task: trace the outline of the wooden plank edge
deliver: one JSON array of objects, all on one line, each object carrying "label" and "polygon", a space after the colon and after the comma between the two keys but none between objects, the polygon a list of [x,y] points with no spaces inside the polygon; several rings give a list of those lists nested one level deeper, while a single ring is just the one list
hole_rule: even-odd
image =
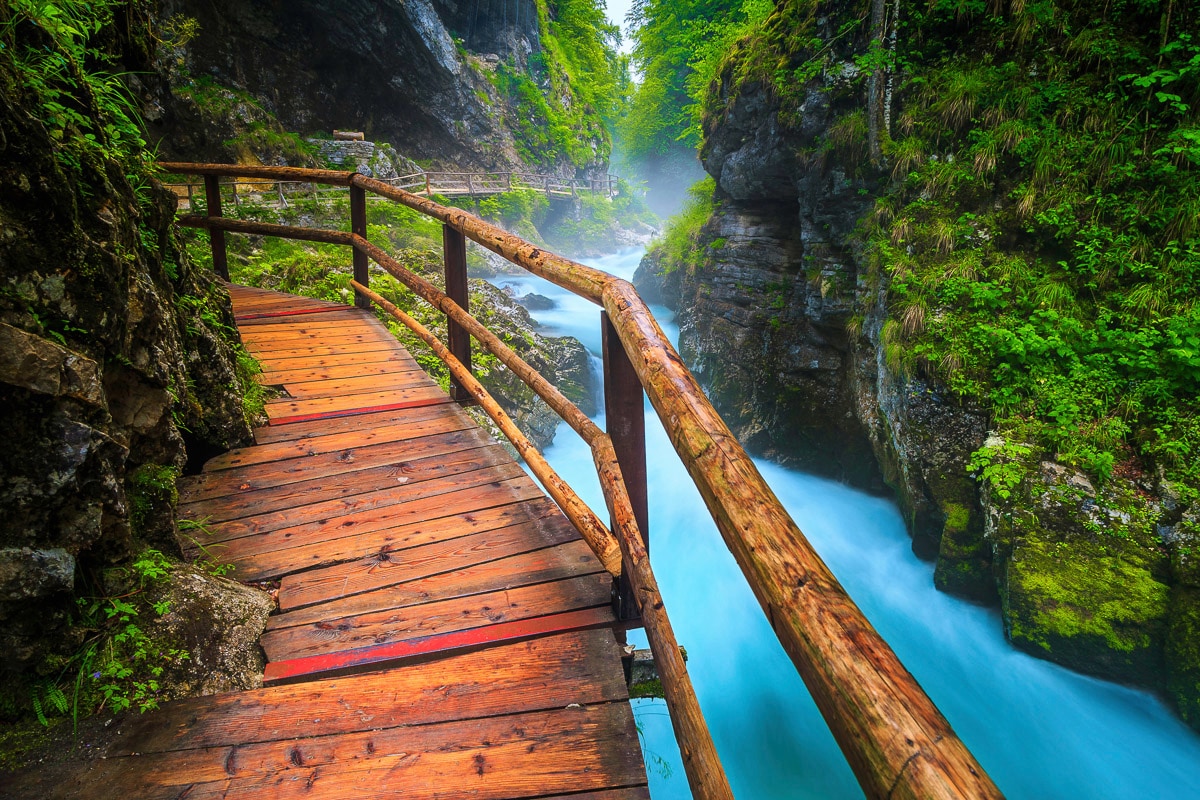
[{"label": "wooden plank edge", "polygon": [[332,306],[328,307],[301,309],[294,309],[282,311],[253,313],[242,315],[235,315],[235,321],[240,322],[266,318],[283,317],[340,311],[351,309],[354,307],[346,306]]},{"label": "wooden plank edge", "polygon": [[303,422],[308,422],[374,413],[447,404],[453,401],[447,396],[372,406],[359,407],[334,411],[312,413],[274,418],[269,421],[269,426],[277,426]]},{"label": "wooden plank edge", "polygon": [[264,673],[264,686],[324,678],[434,659],[440,656],[550,635],[614,626],[615,622],[610,605],[495,624],[480,627],[337,652],[267,663]]}]

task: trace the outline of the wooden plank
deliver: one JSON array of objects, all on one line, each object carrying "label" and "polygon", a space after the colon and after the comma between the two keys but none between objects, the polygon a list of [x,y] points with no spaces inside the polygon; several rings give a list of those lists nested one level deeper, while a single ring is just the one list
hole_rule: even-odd
[{"label": "wooden plank", "polygon": [[469,429],[477,425],[456,406],[442,405],[368,414],[311,423],[297,423],[273,429],[267,427],[255,429],[256,438],[268,440],[254,446],[236,449],[210,459],[204,466],[206,472],[274,462],[384,443],[408,440],[436,434]]},{"label": "wooden plank", "polygon": [[236,299],[234,303],[235,317],[239,319],[247,316],[279,314],[281,312],[306,311],[325,312],[339,312],[347,308],[346,305],[296,296],[285,295],[263,296]]},{"label": "wooden plank", "polygon": [[344,306],[338,309],[323,309],[324,313],[303,315],[291,317],[238,318],[238,326],[243,335],[261,330],[283,329],[291,326],[300,325],[308,329],[315,329],[324,326],[337,326],[369,317],[362,311],[349,306]]},{"label": "wooden plank", "polygon": [[348,356],[375,351],[388,350],[398,346],[397,341],[380,341],[373,342],[351,343],[342,345],[301,347],[289,350],[282,350],[271,353],[270,360],[273,364],[282,360],[295,359],[307,359],[317,356]]},{"label": "wooden plank", "polygon": [[[285,578],[281,583],[278,596],[280,609],[285,612],[318,603],[322,603],[388,587],[489,560],[508,557],[578,540],[577,533],[561,515],[551,515],[416,547],[404,552],[383,548],[362,559]],[[468,553],[473,560],[463,560]]]},{"label": "wooden plank", "polygon": [[[263,676],[266,683],[296,682],[314,677],[360,672],[366,669],[389,668],[476,649],[497,647],[505,643],[600,628],[611,630],[616,620],[610,605],[494,624],[482,627],[425,636],[400,641],[269,663]],[[618,665],[612,664],[610,669],[619,670]]]},{"label": "wooden plank", "polygon": [[476,428],[437,433],[415,438],[306,454],[284,459],[228,468],[205,473],[180,482],[180,506],[185,507],[215,498],[385,466],[403,467],[406,463],[482,447],[493,442],[486,433]]},{"label": "wooden plank", "polygon": [[186,505],[186,518],[203,519],[209,524],[274,511],[284,510],[309,503],[316,497],[328,500],[353,496],[405,484],[448,478],[464,473],[512,462],[512,458],[500,445],[485,446],[367,469],[363,469],[306,480],[285,481],[281,485],[258,488],[248,482],[237,487],[245,490]]},{"label": "wooden plank", "polygon": [[314,356],[307,358],[292,358],[260,362],[264,374],[260,381],[272,385],[278,381],[272,380],[274,373],[337,367],[343,368],[369,365],[387,361],[399,361],[411,364],[416,364],[404,351],[393,349],[391,350],[380,350],[357,354],[352,358],[348,356]]},{"label": "wooden plank", "polygon": [[395,342],[395,338],[386,332],[382,333],[374,331],[358,331],[322,336],[309,334],[265,340],[258,337],[243,337],[243,342],[247,350],[259,360],[274,360],[276,353],[286,353],[295,351],[329,347],[343,347],[360,344],[387,344],[389,349]]},{"label": "wooden plank", "polygon": [[443,393],[393,402],[387,402],[376,405],[366,405],[350,404],[345,408],[318,410],[292,416],[283,416],[275,418],[269,423],[277,426],[302,422],[321,421],[344,416],[355,416],[366,413],[448,404],[452,402],[449,397]]},{"label": "wooden plank", "polygon": [[436,514],[440,505],[456,508],[448,513],[471,510],[469,504],[476,503],[481,508],[536,496],[537,490],[517,464],[506,464],[461,475],[455,482],[436,481],[407,484],[341,499],[321,500],[282,511],[270,512],[214,524],[207,535],[209,542],[228,542],[259,535],[261,545],[271,540],[326,540],[385,528],[411,521],[414,514]]},{"label": "wooden plank", "polygon": [[317,379],[301,383],[280,379],[278,372],[273,375],[275,383],[285,385],[288,396],[296,400],[326,397],[349,396],[378,391],[397,392],[417,386],[437,386],[421,368],[415,365],[406,365],[402,371],[398,369],[383,373],[376,372],[364,375],[360,369],[357,376],[352,377]]},{"label": "wooden plank", "polygon": [[566,707],[571,703],[588,704],[628,699],[621,671],[611,667],[620,654],[611,630],[592,630],[544,637],[456,655],[386,673],[379,672],[164,703],[157,713],[127,716],[121,723],[121,736],[103,752],[107,757],[289,739],[302,736],[319,736]]},{"label": "wooden plank", "polygon": [[342,307],[344,311],[331,311],[325,315],[293,320],[284,319],[272,321],[261,322],[255,325],[246,335],[256,339],[261,337],[284,333],[294,333],[301,336],[326,334],[352,328],[367,329],[386,332],[387,328],[372,314],[349,307]]},{"label": "wooden plank", "polygon": [[42,787],[46,800],[84,796],[97,800],[183,798],[190,800],[241,797],[318,800],[350,800],[398,793],[408,800],[535,798],[550,793],[596,790],[642,784],[640,752],[631,711],[627,703],[602,703],[594,705],[354,733],[110,758],[97,761],[75,781],[48,783]]},{"label": "wooden plank", "polygon": [[411,404],[419,403],[434,404],[441,402],[450,403],[449,397],[435,384],[394,391],[370,392],[343,397],[317,398],[301,400],[287,399],[266,402],[266,410],[272,424],[285,424],[281,420],[324,414],[334,414],[368,407],[391,406],[404,403]]},{"label": "wooden plank", "polygon": [[[424,544],[468,535],[479,531],[499,528],[543,515],[560,514],[557,508],[542,496],[533,499],[482,510],[469,510],[430,520],[321,541],[298,542],[288,549],[280,548],[256,555],[253,562],[259,572],[276,577],[290,573],[374,556]],[[218,544],[213,553],[221,560],[229,548]]]},{"label": "wooden plank", "polygon": [[611,600],[611,577],[606,574],[588,575],[558,581],[430,602],[414,606],[324,620],[313,624],[265,631],[260,641],[269,661],[279,661],[398,641],[425,636],[482,627],[499,623],[600,606],[608,608]]},{"label": "wooden plank", "polygon": [[307,330],[302,324],[295,324],[274,329],[258,328],[248,332],[241,338],[247,347],[267,351],[287,349],[297,349],[302,345],[340,344],[349,341],[385,341],[396,342],[395,337],[382,325],[356,320],[346,322],[338,326],[329,326],[316,330]]},{"label": "wooden plank", "polygon": [[260,383],[271,385],[289,385],[289,392],[294,392],[296,387],[312,381],[324,381],[359,377],[382,376],[422,369],[419,365],[406,354],[394,353],[381,353],[380,360],[371,362],[308,368],[297,368],[260,373],[255,379]]},{"label": "wooden plank", "polygon": [[[604,570],[588,547],[568,525],[560,527],[562,541],[534,550],[525,531],[506,529],[462,537],[404,553],[400,558],[375,561],[376,565],[400,567],[392,571],[375,572],[368,558],[356,563],[357,571],[347,575],[343,585],[327,582],[322,585],[325,596],[304,608],[298,608],[293,594],[292,608],[270,618],[267,628],[271,630],[317,623],[323,620],[387,610],[432,601],[595,573]],[[430,560],[435,554],[445,560]],[[352,585],[350,577],[361,579]],[[410,564],[409,555],[418,560]]]}]

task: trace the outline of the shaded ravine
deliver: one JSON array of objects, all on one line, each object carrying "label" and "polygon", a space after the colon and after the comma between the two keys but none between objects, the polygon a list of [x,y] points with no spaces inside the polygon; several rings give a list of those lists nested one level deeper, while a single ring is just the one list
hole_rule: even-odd
[{"label": "shaded ravine", "polygon": [[[1150,694],[1085,677],[1015,651],[1004,639],[998,614],[935,591],[931,566],[915,558],[901,517],[894,503],[761,460],[758,466],[807,537],[1009,798],[1182,798],[1196,796],[1196,776],[1200,774],[1200,739]],[[652,411],[647,407],[652,562],[678,636],[690,655],[689,670],[735,793],[739,798],[855,798],[863,795],[789,659],[782,650]],[[634,701],[655,800],[690,796],[665,709],[660,701]],[[555,309],[532,312],[547,334],[577,336],[594,354],[599,352],[599,314],[594,306],[534,277],[502,277],[494,282],[520,296],[532,291],[555,300]],[[565,424],[545,456],[594,508],[604,508],[587,449]],[[589,261],[591,265],[629,279],[642,254],[636,250]],[[652,307],[669,338],[678,336],[667,308]]]}]

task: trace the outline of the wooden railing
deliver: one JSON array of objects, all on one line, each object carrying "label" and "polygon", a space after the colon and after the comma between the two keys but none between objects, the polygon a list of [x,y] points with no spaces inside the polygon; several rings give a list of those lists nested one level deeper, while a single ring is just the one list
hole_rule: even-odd
[{"label": "wooden railing", "polygon": [[[208,229],[213,247],[214,268],[227,279],[223,232],[255,233],[342,244],[353,247],[355,303],[365,308],[373,301],[418,333],[450,367],[458,397],[475,397],[498,424],[610,571],[624,582],[625,616],[640,612],[656,660],[693,795],[702,799],[732,796],[695,697],[646,555],[647,510],[642,390],[646,392],[726,542],[821,711],[868,798],[997,798],[999,791],[911,675],[862,614],[801,533],[691,375],[631,283],[548,252],[475,217],[375,179],[353,173],[286,168],[164,163],[168,172],[204,176],[209,191],[207,216],[181,217],[180,224]],[[464,241],[468,238],[533,273],[601,306],[607,433],[601,430],[467,312]],[[590,445],[614,530],[605,527],[549,467],[470,373],[470,334],[543,397]],[[351,232],[317,230],[221,218],[218,176],[302,181],[350,188]],[[367,192],[398,202],[443,222],[447,289],[445,293],[412,273],[365,239]],[[449,347],[368,287],[369,259],[448,315]]]},{"label": "wooden railing", "polygon": [[[436,195],[447,197],[483,197],[518,190],[533,190],[552,198],[576,198],[583,194],[599,194],[611,198],[617,193],[618,179],[611,175],[583,180],[564,180],[551,175],[519,172],[422,172],[380,180],[389,186],[429,197]],[[329,193],[346,193],[348,186],[332,186],[322,189],[321,184],[303,180],[273,180],[264,178],[228,182],[225,194],[236,207],[243,202],[285,207],[299,198],[310,197],[318,200]],[[182,208],[195,209],[195,199],[206,195],[205,183],[182,182],[167,184],[178,196]]]}]

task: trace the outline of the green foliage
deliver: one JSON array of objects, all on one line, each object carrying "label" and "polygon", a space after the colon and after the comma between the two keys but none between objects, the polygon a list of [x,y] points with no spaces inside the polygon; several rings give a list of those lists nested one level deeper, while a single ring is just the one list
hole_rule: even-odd
[{"label": "green foliage", "polygon": [[582,168],[607,159],[612,147],[609,132],[620,112],[629,81],[627,60],[616,52],[620,31],[606,21],[602,8],[593,0],[559,0],[553,3],[537,2],[539,33],[542,51],[530,55],[525,71],[512,63],[500,64],[488,77],[506,100],[505,116],[521,157],[529,164],[553,165],[564,162]]},{"label": "green foliage", "polygon": [[144,530],[152,515],[173,510],[178,501],[176,482],[180,475],[180,470],[176,467],[149,463],[140,466],[128,476],[126,496],[129,509],[130,524],[136,534]]},{"label": "green foliage", "polygon": [[[1200,483],[1195,453],[1200,452],[1200,303],[1200,201],[1195,144],[1200,123],[1200,47],[1186,26],[1168,22],[1155,2],[1070,6],[1052,2],[1013,8],[999,16],[943,2],[907,11],[897,55],[908,81],[897,87],[902,109],[893,140],[884,144],[894,177],[891,191],[864,226],[873,262],[890,281],[891,341],[900,365],[936,376],[959,395],[986,399],[1002,437],[1021,427],[1026,444],[1104,480],[1117,471],[1161,466],[1169,477],[1193,488]],[[995,459],[985,446],[972,463],[999,493],[1012,487],[1016,460]],[[1195,1],[1175,6],[1176,19],[1195,18],[1200,9]]]},{"label": "green foliage", "polygon": [[219,558],[220,550],[224,548],[224,544],[209,542],[208,537],[212,536],[214,532],[209,526],[209,517],[198,520],[182,519],[178,520],[178,531],[185,536],[195,545],[199,552],[198,557],[193,561],[193,565],[213,576],[222,577],[233,571],[234,565]]},{"label": "green foliage", "polygon": [[278,154],[292,165],[315,165],[320,163],[317,148],[298,134],[284,130],[272,114],[262,107],[261,103],[247,92],[219,84],[208,75],[188,79],[185,83],[172,87],[172,92],[178,97],[192,102],[202,115],[225,126],[232,120],[239,120],[238,133],[232,138],[221,143],[241,160],[266,153]]},{"label": "green foliage", "polygon": [[[713,196],[716,186],[712,177],[706,177],[690,188],[688,200],[680,214],[670,219],[661,238],[652,243],[650,252],[656,254],[669,271],[682,266],[690,270],[698,269],[704,261],[705,248],[701,243],[701,230],[713,212]],[[719,245],[709,243],[709,248],[720,249],[725,244],[722,239]]]},{"label": "green foliage", "polygon": [[635,160],[664,156],[673,150],[698,147],[701,140],[700,126],[702,101],[726,54],[734,43],[759,27],[775,7],[771,0],[639,0],[631,7],[630,20],[635,25],[633,59],[643,78],[631,98],[627,113],[618,130],[627,153]]},{"label": "green foliage", "polygon": [[126,87],[113,57],[95,41],[114,23],[117,13],[130,4],[111,0],[10,0],[0,11],[0,58],[18,85],[2,87],[5,94],[25,93],[26,103],[46,127],[56,146],[55,157],[66,170],[80,173],[86,167],[104,172],[100,165],[114,160],[130,174],[144,174],[151,169],[136,103]]},{"label": "green foliage", "polygon": [[[143,712],[156,708],[163,691],[160,680],[168,668],[191,657],[186,651],[147,635],[144,620],[152,620],[170,612],[169,602],[162,599],[162,592],[175,565],[158,550],[148,549],[139,553],[127,567],[109,569],[102,580],[103,591],[84,592],[76,601],[76,626],[85,635],[81,646],[70,657],[51,657],[36,670],[39,676],[25,684],[26,699],[24,708],[43,726],[50,726],[57,717],[70,716],[76,724],[79,718],[107,709],[114,711],[133,709]],[[143,484],[161,485],[166,475],[147,470],[137,481]],[[16,682],[5,691],[21,690]],[[7,704],[14,702],[11,695],[5,698]]]}]

